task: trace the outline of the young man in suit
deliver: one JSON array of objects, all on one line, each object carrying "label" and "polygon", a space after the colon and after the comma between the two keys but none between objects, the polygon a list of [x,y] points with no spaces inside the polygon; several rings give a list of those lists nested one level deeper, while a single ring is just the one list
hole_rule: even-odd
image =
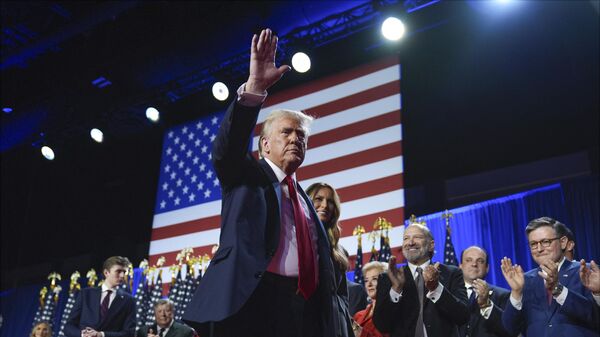
[{"label": "young man in suit", "polygon": [[189,327],[174,320],[175,309],[174,304],[172,301],[165,299],[160,299],[154,304],[155,324],[151,326],[145,326],[140,329],[137,334],[138,337],[194,337],[194,331]]},{"label": "young man in suit", "polygon": [[378,330],[384,333],[389,333],[393,337],[445,337],[458,336],[458,327],[467,322],[469,315],[467,304],[466,290],[461,270],[454,266],[432,263],[431,259],[434,251],[434,242],[432,234],[426,226],[418,224],[411,224],[404,231],[402,247],[402,251],[409,264],[399,270],[396,265],[396,257],[391,257],[387,274],[380,275],[377,287],[377,300],[373,320]]},{"label": "young man in suit", "polygon": [[196,329],[201,336],[262,337],[294,336],[301,337],[332,337],[337,335],[332,323],[338,320],[333,294],[334,288],[334,270],[327,236],[311,202],[295,179],[295,172],[304,160],[312,118],[299,111],[275,110],[265,119],[259,139],[260,160],[255,159],[249,149],[249,142],[268,89],[289,70],[289,66],[275,67],[277,37],[268,29],[253,37],[251,47],[250,73],[247,82],[239,88],[237,96],[227,111],[213,146],[212,158],[222,189],[221,229],[219,247],[183,317],[184,321]]},{"label": "young man in suit", "polygon": [[466,324],[462,325],[459,329],[461,337],[487,337],[510,336],[502,325],[502,313],[510,295],[508,290],[489,284],[484,280],[489,270],[489,262],[487,253],[483,248],[476,246],[471,246],[464,250],[461,255],[461,262],[459,266],[463,273],[464,282],[469,300],[470,319]]},{"label": "young man in suit", "polygon": [[513,265],[509,258],[503,257],[501,266],[503,274],[511,288],[511,295],[502,317],[505,328],[513,334],[521,332],[528,336],[545,336],[549,337],[568,336],[598,336],[595,304],[591,292],[583,286],[579,276],[580,263],[569,261],[564,257],[568,239],[566,235],[566,226],[557,220],[547,217],[541,217],[531,221],[525,229],[533,259],[540,267],[524,273],[520,265]]},{"label": "young man in suit", "polygon": [[114,256],[107,259],[103,265],[103,272],[105,279],[101,287],[85,288],[80,291],[65,326],[64,332],[67,337],[133,337],[135,332],[135,299],[126,291],[118,287],[124,282],[126,271],[130,263],[126,257]]}]

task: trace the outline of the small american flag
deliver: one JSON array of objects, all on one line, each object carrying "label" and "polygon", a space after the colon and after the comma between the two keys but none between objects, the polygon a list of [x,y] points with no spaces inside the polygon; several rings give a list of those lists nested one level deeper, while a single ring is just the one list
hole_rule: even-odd
[{"label": "small american flag", "polygon": [[452,242],[451,235],[451,229],[448,223],[446,226],[446,235],[444,249],[444,264],[449,265],[453,265],[457,266],[458,264],[457,257],[456,259],[455,249]]},{"label": "small american flag", "polygon": [[355,269],[354,272],[354,282],[361,284],[364,284],[364,281],[362,273],[363,261],[362,245],[359,242],[356,255]]}]

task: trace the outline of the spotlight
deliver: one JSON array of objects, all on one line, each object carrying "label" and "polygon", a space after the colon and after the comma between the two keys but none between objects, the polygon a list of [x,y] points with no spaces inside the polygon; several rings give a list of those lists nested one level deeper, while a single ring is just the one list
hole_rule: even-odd
[{"label": "spotlight", "polygon": [[7,114],[10,114],[13,110],[13,109],[9,107],[6,107],[2,108],[2,111]]},{"label": "spotlight", "polygon": [[294,69],[295,70],[300,73],[304,73],[308,71],[309,70],[311,66],[311,62],[310,57],[306,54],[302,52],[298,52],[293,55],[292,60],[292,65]]},{"label": "spotlight", "polygon": [[148,107],[146,110],[146,117],[151,121],[155,123],[159,121],[160,115],[159,111],[156,108],[152,107]]},{"label": "spotlight", "polygon": [[393,17],[389,17],[382,23],[381,30],[382,34],[385,38],[389,40],[396,41],[402,38],[405,32],[405,27],[401,20],[397,18]]},{"label": "spotlight", "polygon": [[41,152],[44,157],[48,160],[53,160],[55,157],[54,151],[48,146],[44,146],[41,148]]},{"label": "spotlight", "polygon": [[220,82],[217,82],[213,84],[212,89],[212,93],[215,98],[220,101],[224,101],[228,98],[229,94],[229,91],[227,87],[224,83]]},{"label": "spotlight", "polygon": [[102,143],[103,141],[103,132],[100,130],[96,128],[92,128],[90,132],[90,135],[93,140],[99,143]]}]

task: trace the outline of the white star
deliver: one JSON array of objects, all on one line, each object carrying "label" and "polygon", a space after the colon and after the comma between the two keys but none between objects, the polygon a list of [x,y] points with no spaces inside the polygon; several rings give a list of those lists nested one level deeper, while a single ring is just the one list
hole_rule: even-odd
[{"label": "white star", "polygon": [[193,152],[190,150],[189,149],[186,153],[186,157],[189,158],[192,156]]},{"label": "white star", "polygon": [[197,184],[197,188],[198,190],[202,190],[204,186],[203,182],[201,182]]},{"label": "white star", "polygon": [[178,179],[176,183],[178,187],[180,187],[182,183],[182,180],[180,179]]},{"label": "white star", "polygon": [[192,141],[191,140],[195,137],[195,134],[191,132],[188,134],[188,140]]},{"label": "white star", "polygon": [[186,176],[190,174],[190,168],[188,168],[190,167],[186,168],[184,172]]},{"label": "white star", "polygon": [[171,180],[175,179],[176,175],[177,175],[176,172],[172,172],[170,175]]},{"label": "white star", "polygon": [[172,161],[175,162],[178,160],[178,155],[176,154],[174,154],[172,158]]},{"label": "white star", "polygon": [[174,194],[174,191],[172,190],[171,189],[168,193],[169,198],[172,198]]},{"label": "white star", "polygon": [[179,144],[180,140],[179,136],[178,138],[177,136],[174,140],[175,145],[176,144]]},{"label": "white star", "polygon": [[166,204],[167,203],[163,200],[164,201],[161,201],[160,206],[161,210],[163,208],[165,208]]},{"label": "white star", "polygon": [[170,146],[166,151],[167,155],[171,155],[172,151],[172,149]]},{"label": "white star", "polygon": [[196,182],[197,178],[198,177],[194,174],[191,178],[191,182],[194,183]]},{"label": "white star", "polygon": [[183,190],[183,194],[187,194],[189,189],[187,185],[185,186],[184,186]]},{"label": "white star", "polygon": [[199,121],[196,125],[196,129],[201,129],[203,125],[201,121]]},{"label": "white star", "polygon": [[206,153],[208,149],[209,148],[205,145],[201,148],[201,152],[204,153]]},{"label": "white star", "polygon": [[177,205],[179,205],[180,201],[180,198],[178,197],[174,200],[174,204]]},{"label": "white star", "polygon": [[213,174],[212,170],[209,170],[206,174],[207,179],[213,178],[212,177]]},{"label": "white star", "polygon": [[189,202],[191,202],[195,201],[195,196],[192,192],[189,196]]},{"label": "white star", "polygon": [[162,186],[163,190],[167,190],[168,188],[168,183],[165,182]]},{"label": "white star", "polygon": [[166,165],[164,169],[167,174],[170,170],[170,165]]},{"label": "white star", "polygon": [[180,169],[183,168],[184,164],[183,160],[182,162],[181,160],[178,164],[178,168]]},{"label": "white star", "polygon": [[194,144],[197,148],[201,143],[201,140],[200,139],[196,139],[194,143]]},{"label": "white star", "polygon": [[206,166],[203,162],[199,167],[201,172],[203,172],[205,169]]},{"label": "white star", "polygon": [[203,133],[204,136],[207,136],[209,134],[210,130],[208,128],[204,128]]},{"label": "white star", "polygon": [[174,134],[173,130],[172,132],[171,130],[168,134],[168,138],[172,138]]},{"label": "white star", "polygon": [[214,141],[214,140],[216,137],[215,133],[214,135],[213,133],[210,137],[211,142]]},{"label": "white star", "polygon": [[204,193],[204,197],[206,198],[210,197],[211,192],[208,188]]},{"label": "white star", "polygon": [[199,159],[197,156],[193,158],[193,164],[196,165],[198,163]]},{"label": "white star", "polygon": [[209,161],[212,160],[212,153],[209,153],[208,155],[208,159]]},{"label": "white star", "polygon": [[183,128],[182,131],[183,134],[186,134],[188,130],[187,126]]},{"label": "white star", "polygon": [[213,181],[213,186],[217,186],[219,185],[219,181],[218,178],[215,178]]},{"label": "white star", "polygon": [[180,146],[180,151],[181,151],[183,152],[186,148],[186,144],[184,143],[183,142]]},{"label": "white star", "polygon": [[217,124],[218,120],[216,116],[212,118],[211,122],[213,125]]}]

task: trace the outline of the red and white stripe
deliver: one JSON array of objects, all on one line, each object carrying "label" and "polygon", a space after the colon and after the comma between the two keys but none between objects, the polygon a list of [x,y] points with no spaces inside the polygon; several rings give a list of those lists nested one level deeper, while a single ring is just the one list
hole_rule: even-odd
[{"label": "red and white stripe", "polygon": [[[397,58],[393,57],[357,68],[270,96],[260,113],[254,135],[259,134],[264,120],[270,111],[280,108],[301,110],[315,117],[312,127],[304,163],[297,173],[298,180],[304,189],[314,182],[325,182],[335,187],[342,201],[341,219],[342,233],[341,244],[353,255],[357,250],[357,240],[351,234],[356,225],[363,225],[368,232],[372,231],[373,224],[378,217],[384,217],[395,225],[390,234],[390,244],[392,248],[401,246],[404,217],[403,163],[402,148],[400,77],[400,67]],[[219,200],[182,209],[155,215],[149,253],[151,266],[161,256],[165,256],[167,265],[173,264],[177,253],[183,248],[194,247],[194,255],[210,253],[213,246],[218,243],[220,231],[220,216],[221,202]],[[365,235],[363,239],[363,252],[370,252],[371,244]],[[258,135],[253,140],[253,150],[256,154]],[[379,249],[379,238],[375,245]]]}]

